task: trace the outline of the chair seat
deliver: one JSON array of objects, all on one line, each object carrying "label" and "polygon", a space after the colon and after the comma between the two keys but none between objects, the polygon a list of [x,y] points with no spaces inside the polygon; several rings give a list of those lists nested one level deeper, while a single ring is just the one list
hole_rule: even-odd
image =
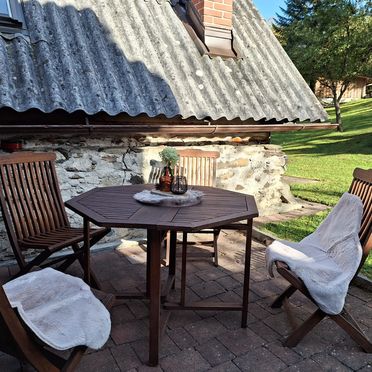
[{"label": "chair seat", "polygon": [[[83,228],[64,227],[41,234],[29,237],[26,239],[18,241],[22,250],[33,249],[39,249],[53,251],[66,247],[76,243],[82,242],[84,239]],[[98,229],[91,229],[91,238],[97,236],[107,233],[108,228],[100,228]]]},{"label": "chair seat", "polygon": [[42,342],[57,350],[67,350],[79,346],[85,346],[95,349],[101,348],[109,337],[111,326],[109,313],[101,301],[94,296],[89,287],[81,279],[62,273],[51,268],[40,270],[26,274],[5,284],[3,288],[12,307],[17,309],[20,316],[27,325]]}]

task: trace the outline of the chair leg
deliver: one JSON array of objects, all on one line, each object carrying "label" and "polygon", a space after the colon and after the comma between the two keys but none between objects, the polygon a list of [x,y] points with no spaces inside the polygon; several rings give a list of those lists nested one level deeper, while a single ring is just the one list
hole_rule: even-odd
[{"label": "chair leg", "polygon": [[293,347],[295,347],[307,334],[310,331],[328,314],[324,313],[321,309],[317,309],[312,315],[293,332],[284,342],[284,346]]},{"label": "chair leg", "polygon": [[[169,250],[170,248],[169,261],[169,274],[175,276],[176,274],[176,256],[177,236],[177,232],[173,230],[170,234],[170,243]],[[174,280],[172,285],[172,289],[175,289],[175,280]]]},{"label": "chair leg", "polygon": [[70,372],[74,371],[82,358],[87,348],[88,347],[83,346],[79,346],[74,349],[69,358],[66,362],[61,371],[66,372]]},{"label": "chair leg", "polygon": [[170,262],[170,258],[171,252],[170,254],[171,248],[171,232],[167,230],[165,243],[166,245],[166,249],[165,260],[166,266],[169,266]]},{"label": "chair leg", "polygon": [[[90,268],[90,283],[93,288],[100,290],[102,289],[102,287],[98,278],[94,272],[92,268]],[[79,254],[77,258],[82,268],[84,269],[84,260],[83,255]],[[72,248],[75,253],[77,253],[82,250],[81,249],[78,244],[74,244],[73,243]]]},{"label": "chair leg", "polygon": [[344,309],[342,313],[337,315],[331,315],[330,318],[337,323],[340,327],[346,331],[355,342],[359,344],[364,351],[368,353],[372,353],[372,344],[367,338],[362,330],[357,323],[348,312]]},{"label": "chair leg", "polygon": [[290,285],[290,286],[286,288],[286,289],[282,294],[277,297],[271,305],[272,308],[278,308],[282,307],[283,303],[284,300],[287,299],[295,293],[297,289],[294,286]]},{"label": "chair leg", "polygon": [[20,269],[16,274],[11,277],[13,279],[23,275],[31,271],[31,269],[35,267],[36,266],[38,266],[47,259],[52,254],[50,251],[46,250],[37,256],[32,260],[22,267],[20,267]]},{"label": "chair leg", "polygon": [[186,297],[186,274],[187,254],[187,233],[183,233],[182,252],[182,260],[181,279],[181,305],[183,306],[185,305]]},{"label": "chair leg", "polygon": [[214,266],[217,267],[219,266],[218,259],[218,239],[220,232],[220,230],[215,229],[213,233],[213,239],[214,257]]}]

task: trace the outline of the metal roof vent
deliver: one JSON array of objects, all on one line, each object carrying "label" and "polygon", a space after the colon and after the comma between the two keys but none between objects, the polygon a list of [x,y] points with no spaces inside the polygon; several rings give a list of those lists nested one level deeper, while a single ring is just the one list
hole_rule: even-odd
[{"label": "metal roof vent", "polygon": [[233,35],[232,26],[233,6],[234,0],[189,0],[187,3],[187,16],[195,32],[199,38],[205,45],[208,50],[207,54],[211,56],[218,56],[230,58],[236,58],[238,54],[234,51],[233,44]]}]

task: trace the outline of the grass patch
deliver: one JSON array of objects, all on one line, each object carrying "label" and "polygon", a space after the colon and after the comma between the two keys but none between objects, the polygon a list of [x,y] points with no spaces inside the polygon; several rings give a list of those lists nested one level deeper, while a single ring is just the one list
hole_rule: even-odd
[{"label": "grass patch", "polygon": [[[352,173],[355,167],[372,168],[372,98],[348,103],[342,105],[342,112],[344,124],[344,132],[328,131],[274,133],[272,137],[272,143],[281,145],[288,158],[288,168],[286,174],[292,176],[315,179],[320,181],[316,183],[291,185],[291,189],[294,195],[303,199],[332,206],[336,204],[340,197],[349,187],[352,180]],[[298,241],[313,231],[326,216],[328,212],[323,212],[314,216],[301,218],[294,221],[265,225],[264,228],[283,239]],[[372,255],[370,255],[362,271],[372,279]],[[334,109],[328,109],[331,121],[335,120]]]}]

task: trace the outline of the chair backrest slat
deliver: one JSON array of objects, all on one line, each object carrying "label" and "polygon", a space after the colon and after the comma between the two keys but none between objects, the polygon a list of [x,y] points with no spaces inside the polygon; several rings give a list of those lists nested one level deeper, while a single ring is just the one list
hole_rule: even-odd
[{"label": "chair backrest slat", "polygon": [[358,196],[363,202],[363,214],[360,231],[359,235],[363,250],[363,254],[362,265],[372,249],[372,169],[366,170],[356,168],[353,174],[354,178],[349,191],[351,193]]},{"label": "chair backrest slat", "polygon": [[6,222],[9,218],[15,221],[13,225],[17,236],[23,237],[25,235],[27,236],[29,233],[24,222],[25,217],[22,209],[21,202],[22,198],[18,198],[18,196],[11,192],[16,190],[12,177],[8,176],[11,170],[9,165],[0,168],[1,176],[1,183],[4,187],[1,194],[1,204],[4,205],[6,204],[6,200],[11,202],[8,202],[8,208],[6,208],[7,216],[3,216]]},{"label": "chair backrest slat", "polygon": [[[31,201],[27,193],[27,188],[25,185],[24,178],[25,180],[24,170],[21,164],[10,164],[5,167],[9,170],[7,174],[9,183],[9,191],[13,197],[13,202],[18,206],[19,214],[12,217],[14,221],[18,217],[22,225],[24,232],[23,236],[27,237],[27,236],[36,234],[36,231],[34,227],[34,223],[35,217],[32,209],[30,205]],[[10,201],[8,204],[10,205]]]},{"label": "chair backrest slat", "polygon": [[49,161],[45,163],[47,179],[47,187],[45,192],[51,196],[50,201],[55,206],[56,216],[55,224],[59,227],[68,226],[69,224],[66,212],[64,206],[60,190],[57,176],[54,164],[54,161]]},{"label": "chair backrest slat", "polygon": [[49,201],[47,198],[45,191],[45,184],[43,180],[41,170],[41,166],[42,166],[40,162],[35,162],[32,170],[35,188],[37,191],[37,196],[40,207],[43,217],[44,225],[47,231],[55,229],[55,225],[53,219],[52,211],[49,208]]},{"label": "chair backrest slat", "polygon": [[[40,168],[43,182],[45,189],[45,195],[48,205],[54,204],[56,196],[57,197],[53,191],[55,187],[49,188],[47,187],[53,182],[51,179],[51,174],[49,170],[50,166],[54,167],[53,162],[51,165],[50,161],[40,162]],[[61,225],[65,225],[65,216],[64,218],[65,212],[60,207],[55,209],[51,209],[51,225],[52,229],[54,229]],[[58,188],[57,193],[60,192]]]},{"label": "chair backrest slat", "polygon": [[29,224],[34,226],[34,230],[36,234],[44,233],[45,229],[43,225],[42,214],[39,207],[37,198],[36,194],[36,190],[33,183],[33,178],[31,172],[32,163],[27,163],[25,164],[18,164],[18,167],[23,168],[24,172],[24,179],[22,183],[24,190],[24,198],[28,206],[30,213],[33,217],[31,221],[27,220]]},{"label": "chair backrest slat", "polygon": [[[0,197],[1,207],[13,249],[18,250],[19,241],[63,227],[69,226],[68,219],[64,207],[59,187],[54,164],[55,158],[55,154],[45,153],[37,153],[23,152],[0,156]],[[13,241],[15,236],[17,241]]]},{"label": "chair backrest slat", "polygon": [[180,157],[179,165],[176,170],[176,174],[186,176],[187,180],[190,185],[209,186],[216,186],[217,159],[219,158],[220,154],[216,151],[207,151],[196,149],[185,149],[183,150],[177,150]]}]

